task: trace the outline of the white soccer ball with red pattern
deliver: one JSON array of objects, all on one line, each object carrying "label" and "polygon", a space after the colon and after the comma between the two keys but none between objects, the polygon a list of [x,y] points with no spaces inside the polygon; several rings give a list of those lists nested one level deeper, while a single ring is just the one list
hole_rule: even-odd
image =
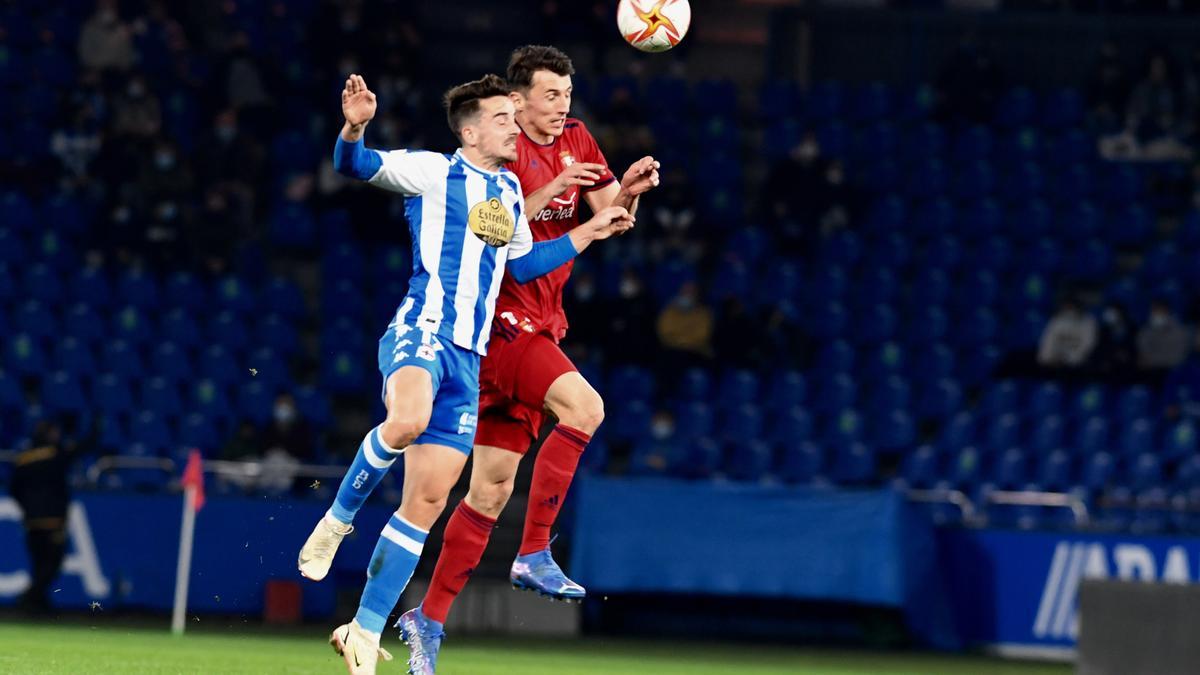
[{"label": "white soccer ball with red pattern", "polygon": [[679,44],[688,31],[691,19],[691,9],[688,0],[620,0],[617,12],[617,22],[619,30],[628,44],[644,52],[661,52],[669,50]]}]

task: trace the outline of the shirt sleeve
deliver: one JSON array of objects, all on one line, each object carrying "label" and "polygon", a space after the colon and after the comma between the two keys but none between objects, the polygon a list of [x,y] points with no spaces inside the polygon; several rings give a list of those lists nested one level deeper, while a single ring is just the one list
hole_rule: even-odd
[{"label": "shirt sleeve", "polygon": [[382,162],[380,168],[368,181],[373,185],[407,195],[416,195],[429,190],[436,180],[445,179],[448,162],[445,156],[434,152],[415,150],[395,150],[378,152]]},{"label": "shirt sleeve", "polygon": [[530,227],[525,212],[525,203],[523,194],[518,192],[516,224],[513,237],[509,244],[508,259],[513,260],[524,256],[531,251],[533,244],[533,239]]}]

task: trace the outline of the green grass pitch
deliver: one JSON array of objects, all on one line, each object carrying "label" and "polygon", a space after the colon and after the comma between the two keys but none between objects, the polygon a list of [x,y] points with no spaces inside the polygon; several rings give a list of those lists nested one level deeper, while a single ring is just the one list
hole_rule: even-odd
[{"label": "green grass pitch", "polygon": [[[446,642],[439,665],[440,675],[610,675],[618,673],[643,673],[649,675],[697,675],[737,673],[741,675],[1068,675],[1067,666],[1015,663],[969,657],[752,646],[646,642],[592,638],[580,640],[482,639],[451,639]],[[165,629],[124,628],[97,621],[90,625],[0,623],[0,672],[9,674],[244,673],[333,674],[346,671],[326,642],[327,635],[321,627],[279,635],[248,627],[243,634],[234,628],[189,626],[190,634],[174,639]],[[407,651],[398,639],[385,639],[385,647],[391,648],[396,660],[380,664],[379,675],[404,673]]]}]

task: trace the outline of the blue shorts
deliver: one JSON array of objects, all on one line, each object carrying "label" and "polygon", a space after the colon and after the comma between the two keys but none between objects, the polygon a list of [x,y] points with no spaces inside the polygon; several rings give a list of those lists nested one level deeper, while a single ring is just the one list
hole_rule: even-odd
[{"label": "blue shorts", "polygon": [[383,395],[386,401],[387,378],[394,372],[403,366],[415,366],[425,369],[432,375],[433,403],[431,418],[425,431],[415,440],[413,444],[433,444],[449,446],[469,455],[473,447],[478,415],[480,356],[432,333],[401,324],[389,328],[379,341],[378,361],[383,380]]}]

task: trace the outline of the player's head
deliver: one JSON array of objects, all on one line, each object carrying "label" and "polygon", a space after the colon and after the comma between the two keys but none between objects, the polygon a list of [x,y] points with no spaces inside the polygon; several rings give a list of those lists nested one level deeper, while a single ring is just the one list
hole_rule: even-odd
[{"label": "player's head", "polygon": [[517,159],[516,141],[519,131],[515,121],[514,105],[509,97],[510,89],[504,79],[494,74],[488,74],[480,79],[455,86],[445,93],[444,102],[450,127],[465,148],[489,164],[496,166]]},{"label": "player's head", "polygon": [[574,68],[570,58],[560,50],[551,46],[529,45],[517,49],[512,53],[507,70],[507,76],[513,91],[512,96],[526,131],[542,136],[556,137],[562,135],[566,117],[570,109]]}]

